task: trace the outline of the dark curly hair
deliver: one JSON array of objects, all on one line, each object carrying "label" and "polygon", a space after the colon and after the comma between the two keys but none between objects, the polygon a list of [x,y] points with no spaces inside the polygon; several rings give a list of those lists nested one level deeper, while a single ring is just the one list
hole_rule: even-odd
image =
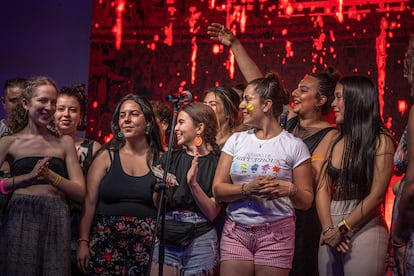
[{"label": "dark curly hair", "polygon": [[81,119],[81,123],[78,127],[77,125],[77,130],[82,131],[86,129],[86,124],[85,120],[86,116],[86,107],[87,103],[86,96],[86,88],[85,84],[74,84],[73,86],[69,87],[62,87],[60,91],[59,96],[63,95],[76,98],[80,106]]}]

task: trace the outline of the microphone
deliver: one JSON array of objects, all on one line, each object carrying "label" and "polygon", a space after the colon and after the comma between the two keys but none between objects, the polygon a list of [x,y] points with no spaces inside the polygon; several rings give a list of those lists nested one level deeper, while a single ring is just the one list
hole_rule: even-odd
[{"label": "microphone", "polygon": [[185,90],[184,91],[172,94],[167,96],[166,99],[167,101],[179,103],[188,103],[192,102],[193,98],[191,91]]}]

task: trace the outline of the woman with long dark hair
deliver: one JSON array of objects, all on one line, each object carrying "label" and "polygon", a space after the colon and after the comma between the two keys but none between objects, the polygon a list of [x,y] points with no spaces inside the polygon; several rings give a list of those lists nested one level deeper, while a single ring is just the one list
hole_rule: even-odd
[{"label": "woman with long dark hair", "polygon": [[87,191],[81,216],[77,255],[78,266],[82,271],[98,275],[145,275],[149,265],[153,231],[155,227],[156,217],[156,209],[152,200],[152,195],[156,179],[151,170],[152,166],[157,163],[163,149],[159,130],[149,101],[144,97],[132,94],[128,94],[121,99],[112,117],[111,127],[114,137],[109,143],[102,146],[92,163],[87,176]]},{"label": "woman with long dark hair", "polygon": [[388,235],[387,228],[384,218],[384,205],[385,195],[394,170],[393,162],[394,146],[393,139],[383,123],[380,113],[377,86],[369,79],[362,76],[349,76],[341,79],[338,83],[335,90],[335,96],[332,106],[335,113],[336,122],[340,129],[340,133],[333,143],[321,176],[316,195],[316,204],[323,231],[319,251],[319,274],[324,275],[357,275],[361,273],[365,275],[383,275],[385,268],[385,264],[388,242]]}]

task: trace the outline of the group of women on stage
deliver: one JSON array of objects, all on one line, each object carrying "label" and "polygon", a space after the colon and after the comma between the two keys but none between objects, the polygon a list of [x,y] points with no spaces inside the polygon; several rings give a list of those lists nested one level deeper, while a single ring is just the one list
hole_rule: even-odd
[{"label": "group of women on stage", "polygon": [[[6,275],[158,275],[160,261],[165,275],[335,275],[380,275],[384,274],[388,240],[383,207],[386,191],[393,172],[394,143],[381,118],[376,85],[368,78],[361,76],[341,77],[333,68],[306,75],[292,93],[287,123],[282,125],[280,120],[287,107],[287,96],[279,76],[273,73],[263,75],[237,38],[221,24],[214,23],[207,28],[212,39],[230,47],[248,84],[240,97],[235,90],[223,86],[206,89],[202,103],[181,104],[173,118],[175,141],[172,152],[167,152],[165,125],[160,131],[160,120],[147,99],[139,95],[129,94],[123,97],[114,111],[111,123],[113,139],[105,145],[76,136],[76,131],[83,122],[85,111],[84,86],[65,87],[60,93],[53,81],[43,76],[26,80],[20,101],[11,113],[10,134],[0,139],[0,162],[6,161],[10,166],[10,177],[0,178],[1,194],[11,194],[3,218],[3,227],[0,231],[0,271]],[[154,233],[161,201],[159,185],[162,179],[153,174],[154,170],[167,170],[164,210],[165,214],[164,234]],[[336,128],[323,116],[330,111],[334,112]],[[164,260],[159,260],[159,250],[164,250]]]}]

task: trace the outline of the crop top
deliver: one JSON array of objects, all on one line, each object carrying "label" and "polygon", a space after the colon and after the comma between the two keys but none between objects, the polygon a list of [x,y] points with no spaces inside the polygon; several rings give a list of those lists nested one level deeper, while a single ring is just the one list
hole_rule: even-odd
[{"label": "crop top", "polygon": [[96,210],[96,214],[118,216],[133,216],[141,218],[150,217],[156,217],[156,209],[152,199],[153,189],[156,182],[156,179],[151,170],[145,175],[141,176],[133,176],[127,175],[124,171],[120,160],[119,151],[115,151],[113,159],[110,152],[111,160],[111,166],[108,172],[101,181],[99,188],[99,197]]},{"label": "crop top", "polygon": [[[328,176],[332,179],[332,183],[331,190],[332,199],[337,201],[342,200],[356,200],[357,196],[354,194],[345,194],[344,189],[344,185],[341,180],[341,176],[343,169],[339,169],[333,166],[331,162],[329,161],[328,160],[327,169]],[[353,189],[355,194],[357,188],[356,184],[352,183],[347,185],[351,185],[351,189]]]},{"label": "crop top", "polygon": [[[24,157],[14,161],[10,167],[11,175],[14,176],[23,175],[31,172],[39,160],[43,159],[45,157]],[[60,175],[65,178],[69,177],[68,176],[65,162],[62,158],[52,157],[49,162],[49,169]],[[37,179],[32,185],[49,184],[45,179]]]}]

